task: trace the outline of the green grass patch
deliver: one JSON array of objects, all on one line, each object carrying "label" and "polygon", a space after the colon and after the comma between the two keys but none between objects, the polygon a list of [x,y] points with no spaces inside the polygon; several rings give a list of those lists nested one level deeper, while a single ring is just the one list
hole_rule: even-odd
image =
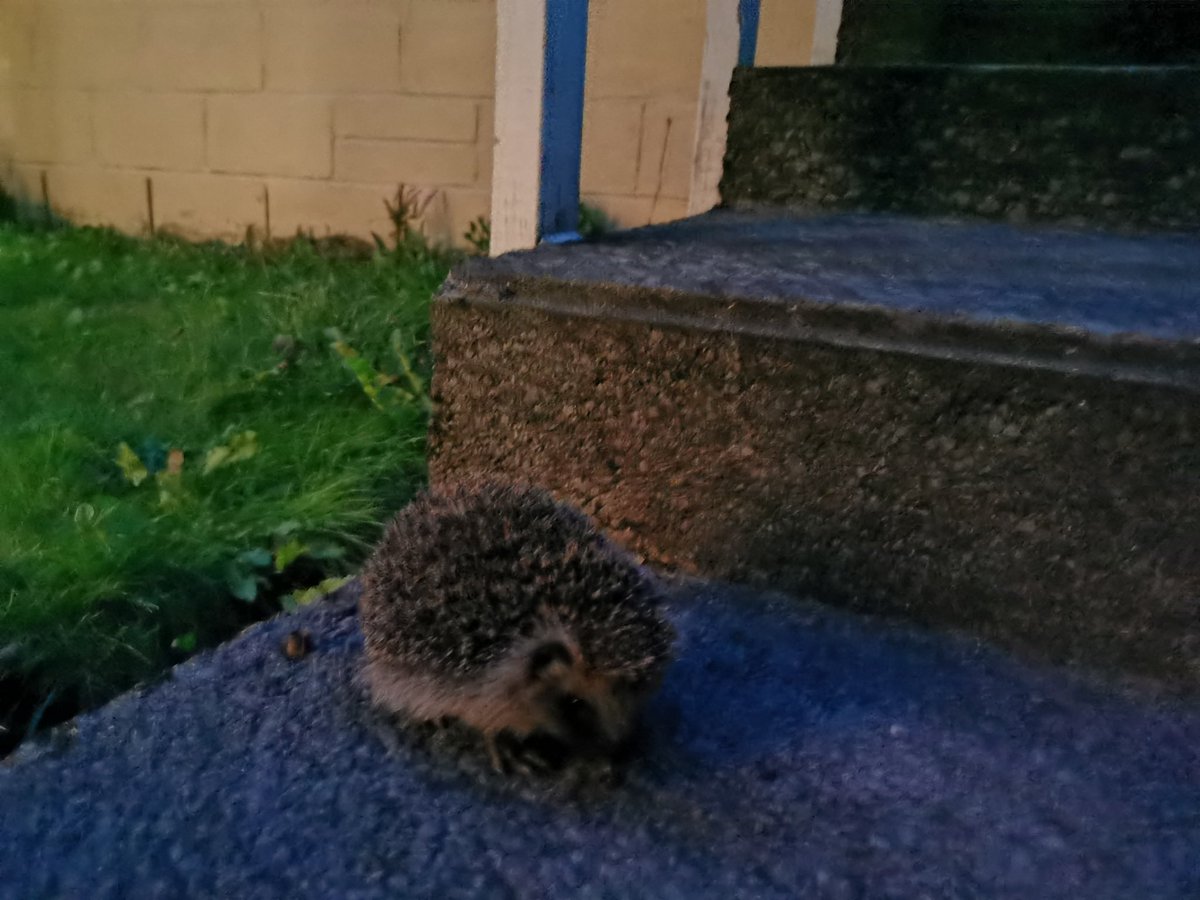
[{"label": "green grass patch", "polygon": [[31,229],[0,223],[0,685],[23,690],[22,703],[67,697],[78,707],[90,706],[276,608],[312,598],[314,585],[354,570],[389,512],[409,498],[424,480],[429,301],[451,260],[414,242],[365,260],[331,258],[303,240],[269,253],[216,244],[200,246],[164,239],[143,242],[96,229]]}]

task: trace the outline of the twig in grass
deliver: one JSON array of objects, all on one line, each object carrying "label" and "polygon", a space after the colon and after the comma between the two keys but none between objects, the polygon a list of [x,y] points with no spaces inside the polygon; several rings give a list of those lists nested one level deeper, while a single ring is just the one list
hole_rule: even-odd
[{"label": "twig in grass", "polygon": [[44,715],[56,697],[57,691],[51,690],[35,711],[31,717],[24,736],[23,741],[27,741],[35,734],[40,723]]}]

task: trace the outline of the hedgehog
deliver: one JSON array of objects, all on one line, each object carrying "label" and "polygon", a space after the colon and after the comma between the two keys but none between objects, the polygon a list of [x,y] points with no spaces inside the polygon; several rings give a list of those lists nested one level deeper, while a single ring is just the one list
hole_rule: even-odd
[{"label": "hedgehog", "polygon": [[581,510],[558,501],[540,487],[474,481],[423,494],[395,516],[363,569],[360,614],[365,646],[365,676],[375,705],[408,721],[444,725],[457,722],[482,735],[493,767],[500,772],[546,770],[574,757],[612,760],[629,746],[641,709],[658,688],[671,659],[676,633],[663,612],[663,592],[655,576],[609,538]]}]

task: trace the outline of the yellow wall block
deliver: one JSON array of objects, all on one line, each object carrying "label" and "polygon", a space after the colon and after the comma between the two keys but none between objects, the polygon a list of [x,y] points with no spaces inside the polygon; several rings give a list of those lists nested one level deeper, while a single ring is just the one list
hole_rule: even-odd
[{"label": "yellow wall block", "polygon": [[378,95],[373,94],[338,98],[335,109],[335,130],[338,136],[356,138],[432,140],[440,141],[474,142],[477,134],[477,100],[451,97]]},{"label": "yellow wall block", "polygon": [[292,4],[270,8],[266,12],[266,88],[274,90],[297,91],[381,91],[395,89],[399,86],[400,64],[399,49],[400,13],[396,8],[340,3]]},{"label": "yellow wall block", "polygon": [[338,180],[357,182],[393,183],[404,182],[425,185],[473,185],[476,181],[476,152],[473,144],[462,144],[409,141],[378,141],[354,139],[338,140],[335,173]]},{"label": "yellow wall block", "polygon": [[11,140],[10,151],[12,159],[22,162],[61,163],[79,163],[91,159],[93,154],[93,136],[91,102],[88,94],[80,91],[14,88],[11,91]]},{"label": "yellow wall block", "polygon": [[143,42],[148,33],[146,15],[140,5],[78,2],[52,2],[48,0],[38,5],[34,29],[28,84],[65,88],[116,88],[140,86],[149,69],[149,57],[155,53]]},{"label": "yellow wall block", "polygon": [[329,177],[332,167],[332,108],[330,99],[303,95],[254,94],[215,96],[207,100],[207,162],[210,169],[234,173],[282,175],[308,177]]},{"label": "yellow wall block", "polygon": [[261,237],[265,232],[264,184],[258,179],[216,174],[159,172],[152,175],[155,222],[156,228],[190,239],[218,238],[237,242],[245,238],[248,226],[253,226]]},{"label": "yellow wall block", "polygon": [[158,89],[188,89],[210,91],[258,90],[262,84],[261,17],[254,4],[245,2],[223,3],[182,3],[177,0],[161,0],[148,6],[145,32],[138,49],[143,62],[141,86]]},{"label": "yellow wall block", "polygon": [[644,124],[636,193],[659,197],[688,199],[691,163],[695,142],[695,104],[690,102],[678,103],[653,101],[647,104]]},{"label": "yellow wall block", "polygon": [[401,48],[400,52],[401,86],[405,92],[478,97],[489,97],[493,95],[495,70],[496,12],[493,0],[413,0],[401,27]]},{"label": "yellow wall block", "polygon": [[80,224],[91,225],[109,224],[129,234],[144,234],[148,227],[145,175],[88,165],[84,166],[55,166],[46,169],[49,198],[52,209],[58,214]]},{"label": "yellow wall block", "polygon": [[93,114],[97,157],[110,165],[183,170],[198,170],[204,165],[204,118],[203,99],[197,94],[132,93],[106,93],[95,95],[93,103]]},{"label": "yellow wall block", "polygon": [[395,185],[351,185],[320,181],[271,178],[266,181],[270,202],[271,235],[276,238],[292,236],[300,229],[318,236],[342,233],[369,239],[372,231],[386,237],[390,232],[390,224],[383,201],[394,195]]},{"label": "yellow wall block", "polygon": [[705,0],[593,0],[590,7],[588,43],[588,71],[589,93],[595,97],[695,96],[697,92],[705,30]]},{"label": "yellow wall block", "polygon": [[584,192],[595,191],[606,191],[614,193],[634,193],[638,179],[638,147],[641,140],[644,101],[637,99],[594,99],[585,103],[581,174],[581,188]]}]

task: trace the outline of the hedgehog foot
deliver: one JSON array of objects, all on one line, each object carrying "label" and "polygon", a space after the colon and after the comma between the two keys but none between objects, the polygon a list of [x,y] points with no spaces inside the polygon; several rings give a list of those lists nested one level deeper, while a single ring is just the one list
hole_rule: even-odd
[{"label": "hedgehog foot", "polygon": [[501,732],[497,734],[484,736],[492,767],[497,773],[507,775],[517,773],[525,776],[544,775],[557,768],[555,757],[539,742],[521,739],[509,732]]}]

